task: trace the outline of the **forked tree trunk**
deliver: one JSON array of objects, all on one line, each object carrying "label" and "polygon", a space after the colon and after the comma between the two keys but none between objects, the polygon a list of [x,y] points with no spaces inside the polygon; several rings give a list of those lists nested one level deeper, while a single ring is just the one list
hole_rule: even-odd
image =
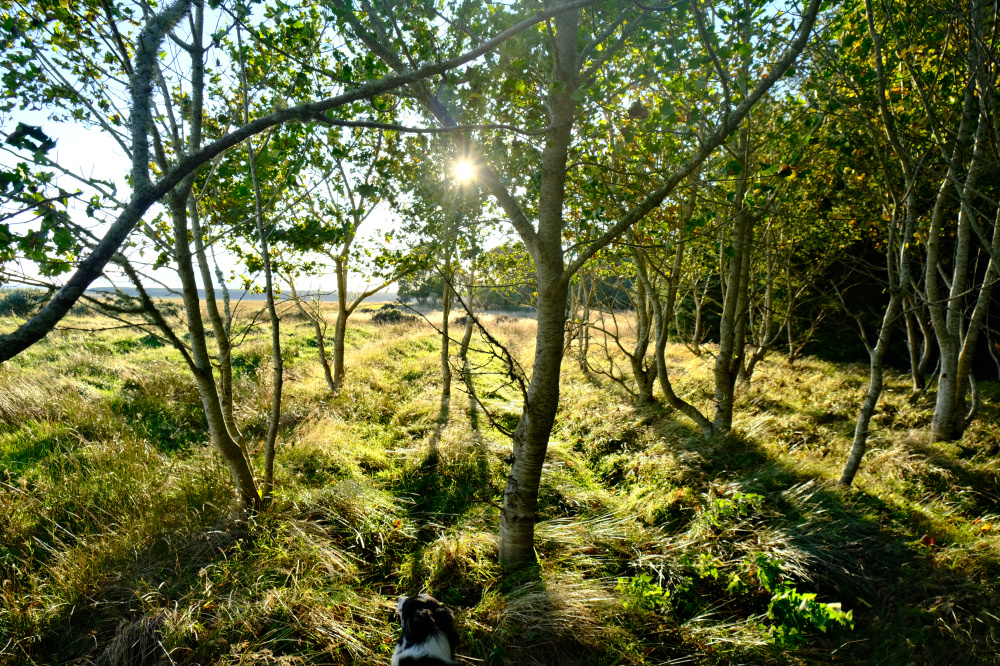
[{"label": "forked tree trunk", "polygon": [[670,381],[665,358],[665,349],[668,339],[669,324],[675,304],[678,280],[683,260],[684,242],[677,244],[672,268],[668,281],[666,303],[662,302],[652,283],[645,260],[637,262],[637,275],[644,284],[647,292],[653,295],[652,306],[655,335],[654,357],[660,386],[669,405],[692,420],[706,437],[714,433],[713,425],[695,406],[687,402],[677,395]]},{"label": "forked tree trunk", "polygon": [[[846,487],[851,485],[859,469],[866,450],[870,432],[870,423],[881,395],[884,377],[884,359],[890,343],[892,331],[897,320],[902,314],[905,293],[904,288],[910,284],[910,256],[916,222],[916,196],[912,181],[913,173],[904,167],[906,178],[906,216],[902,237],[897,241],[895,230],[898,218],[897,209],[891,217],[886,256],[889,283],[890,299],[880,327],[876,346],[869,347],[870,363],[870,376],[869,385],[857,418],[852,448],[838,485]],[[894,255],[898,246],[898,265]]]},{"label": "forked tree trunk", "polygon": [[[633,376],[636,386],[635,401],[636,405],[648,405],[654,402],[653,390],[658,372],[656,360],[652,358],[652,363],[647,362],[646,355],[649,347],[654,315],[652,309],[652,302],[657,296],[646,288],[646,282],[641,279],[636,279],[634,295],[630,295],[633,299],[633,304],[636,314],[637,337],[635,346],[632,352],[628,354]],[[640,252],[637,248],[633,254],[633,260],[637,265],[642,259]]]},{"label": "forked tree trunk", "polygon": [[878,341],[874,348],[869,348],[870,362],[870,372],[869,385],[857,418],[852,448],[841,477],[837,483],[841,486],[850,486],[855,478],[866,450],[871,419],[877,406],[883,386],[884,374],[884,359],[890,343],[892,330],[896,319],[900,316],[902,300],[898,292],[891,296],[880,328]]},{"label": "forked tree trunk", "polygon": [[197,261],[205,291],[206,310],[215,335],[218,352],[217,359],[220,379],[219,384],[221,407],[226,426],[234,440],[246,450],[245,441],[235,421],[233,406],[232,346],[227,325],[218,309],[217,299],[207,255],[197,202],[192,194],[188,195],[188,210],[190,217]]},{"label": "forked tree trunk", "polygon": [[317,304],[315,313],[308,311],[302,303],[302,300],[295,287],[291,275],[287,275],[283,277],[288,284],[292,295],[293,301],[301,315],[313,323],[316,339],[318,354],[328,388],[331,392],[335,392],[334,382],[329,361],[326,353],[325,330],[326,324],[321,315]]},{"label": "forked tree trunk", "polygon": [[175,238],[175,252],[182,289],[191,348],[193,371],[205,413],[212,441],[232,475],[237,492],[244,506],[255,507],[260,505],[260,499],[250,462],[239,443],[231,436],[224,417],[205,338],[205,332],[197,283],[195,277],[189,240],[185,205],[180,202],[173,202],[170,206]]},{"label": "forked tree trunk", "polygon": [[714,372],[715,382],[715,412],[712,425],[717,432],[727,433],[732,426],[737,374],[744,361],[745,335],[750,259],[754,219],[745,209],[741,209],[735,216],[733,242],[734,253],[729,262],[724,306],[720,324],[720,344]]},{"label": "forked tree trunk", "polygon": [[[936,272],[930,276],[930,250],[928,261],[928,293],[931,298],[932,317],[939,346],[940,364],[936,402],[932,422],[932,439],[950,441],[961,437],[965,429],[965,401],[968,372],[960,369],[960,358],[971,345],[973,353],[982,322],[972,318],[967,325],[965,300],[970,278],[970,260],[972,252],[972,229],[970,216],[977,214],[971,208],[971,200],[981,174],[987,136],[987,123],[985,118],[979,117],[973,154],[960,199],[956,244],[952,266],[951,286],[945,302],[940,297]],[[993,285],[988,272],[980,291],[980,299],[986,289],[987,301]]]}]

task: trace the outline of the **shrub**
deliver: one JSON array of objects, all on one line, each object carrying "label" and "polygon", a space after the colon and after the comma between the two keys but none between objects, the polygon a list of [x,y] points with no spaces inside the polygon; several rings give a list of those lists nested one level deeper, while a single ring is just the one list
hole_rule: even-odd
[{"label": "shrub", "polygon": [[382,325],[416,321],[417,317],[413,315],[405,314],[394,307],[387,309],[383,307],[372,316],[371,323]]},{"label": "shrub", "polygon": [[18,289],[7,292],[0,302],[0,316],[11,316],[24,317],[32,314],[47,301],[51,293],[38,290],[24,289]]}]

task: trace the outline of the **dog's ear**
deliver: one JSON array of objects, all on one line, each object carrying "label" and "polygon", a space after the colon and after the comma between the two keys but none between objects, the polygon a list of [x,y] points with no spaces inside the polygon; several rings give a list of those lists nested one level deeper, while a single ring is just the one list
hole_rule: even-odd
[{"label": "dog's ear", "polygon": [[434,620],[440,630],[447,632],[453,629],[454,621],[454,614],[452,610],[442,604],[439,604],[434,610]]},{"label": "dog's ear", "polygon": [[447,637],[452,655],[454,655],[454,650],[458,647],[459,637],[457,632],[454,627],[454,614],[451,609],[441,604],[434,611],[436,625]]}]

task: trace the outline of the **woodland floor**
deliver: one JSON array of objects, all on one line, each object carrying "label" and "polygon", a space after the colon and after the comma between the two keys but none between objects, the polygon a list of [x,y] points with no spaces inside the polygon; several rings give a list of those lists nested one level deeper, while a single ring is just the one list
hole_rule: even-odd
[{"label": "woodland floor", "polygon": [[[834,487],[847,452],[868,369],[804,359],[791,368],[777,355],[761,365],[750,388],[740,392],[734,434],[706,441],[687,422],[659,406],[635,410],[621,390],[566,359],[561,407],[545,467],[536,540],[539,567],[519,575],[500,575],[494,535],[510,443],[469,398],[456,374],[451,403],[441,403],[439,338],[424,321],[377,326],[366,311],[350,319],[346,388],[336,397],[325,391],[311,326],[287,314],[283,323],[288,378],[276,472],[276,502],[255,516],[237,512],[228,474],[207,444],[197,391],[178,354],[138,331],[81,331],[112,322],[82,316],[0,369],[0,664],[388,664],[397,631],[395,598],[425,589],[456,609],[463,664],[1000,664],[1000,414],[997,385],[985,386],[986,410],[960,443],[930,443],[926,435],[934,392],[912,398],[907,376],[891,374],[856,488],[845,492]],[[235,355],[239,423],[250,441],[261,441],[267,426],[270,368],[267,332],[254,329]],[[669,348],[678,392],[702,407],[710,405],[710,356],[698,357],[681,345]],[[488,367],[474,375],[475,391],[498,425],[513,428],[520,410],[519,394]],[[534,321],[498,321],[483,319],[529,369]],[[819,613],[834,601],[853,613],[853,629],[822,622]],[[782,590],[793,609],[773,603]]]}]

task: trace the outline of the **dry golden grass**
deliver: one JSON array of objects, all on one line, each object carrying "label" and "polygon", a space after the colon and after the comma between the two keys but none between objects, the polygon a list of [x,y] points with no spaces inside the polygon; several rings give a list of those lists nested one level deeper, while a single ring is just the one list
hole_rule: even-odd
[{"label": "dry golden grass", "polygon": [[[833,487],[848,448],[866,371],[807,358],[790,368],[777,356],[760,365],[751,386],[739,392],[733,437],[705,440],[687,423],[661,406],[633,409],[623,391],[581,371],[571,357],[565,363],[561,407],[543,472],[535,579],[501,576],[494,537],[510,445],[456,380],[449,403],[441,404],[439,338],[425,322],[375,326],[368,308],[353,315],[348,336],[347,383],[339,396],[329,396],[317,361],[311,324],[289,313],[284,318],[289,377],[278,458],[276,503],[251,519],[235,513],[228,475],[207,446],[197,393],[174,351],[144,342],[142,333],[62,331],[0,370],[0,580],[0,634],[0,664],[88,663],[388,664],[396,629],[392,614],[395,596],[426,589],[455,606],[464,643],[459,653],[488,664],[656,664],[682,658],[708,663],[829,663],[832,654],[847,661],[898,664],[994,663],[1000,628],[995,578],[1000,571],[1000,513],[995,392],[981,421],[959,445],[927,443],[928,397],[910,401],[907,378],[891,373],[868,456],[852,492]],[[756,581],[759,554],[779,561],[788,583],[854,610],[856,631],[813,635],[800,651],[777,648],[768,635],[767,595]],[[254,329],[237,350],[238,420],[254,442],[263,435],[270,392],[269,350],[264,329]],[[677,391],[704,410],[711,406],[711,354],[694,357],[682,344],[667,349]],[[495,362],[474,373],[475,392],[494,418],[510,428],[521,413],[520,395]],[[530,376],[535,322],[487,315],[481,318]],[[626,610],[616,581],[646,572],[672,594],[662,607],[647,611]],[[78,328],[106,325],[95,317],[69,320]],[[746,589],[726,589],[734,575]],[[472,367],[489,360],[474,350]]]}]

